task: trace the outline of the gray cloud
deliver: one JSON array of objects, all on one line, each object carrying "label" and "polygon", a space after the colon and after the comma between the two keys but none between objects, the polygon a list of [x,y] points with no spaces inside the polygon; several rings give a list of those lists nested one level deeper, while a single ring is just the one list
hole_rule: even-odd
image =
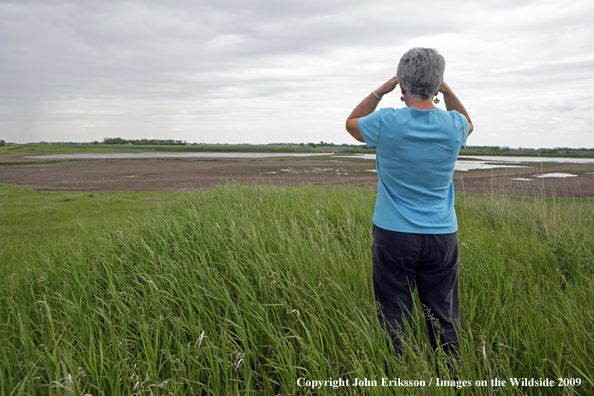
[{"label": "gray cloud", "polygon": [[[447,59],[446,77],[476,119],[482,121],[471,144],[511,145],[506,139],[515,140],[518,131],[500,132],[502,123],[527,131],[552,128],[531,103],[540,103],[554,118],[563,113],[577,113],[591,123],[587,109],[576,101],[592,88],[592,5],[582,0],[573,3],[517,1],[395,3],[385,0],[367,2],[337,1],[220,0],[216,1],[103,1],[0,1],[0,113],[0,132],[7,141],[70,140],[101,140],[104,136],[145,137],[147,133],[193,141],[265,142],[274,141],[353,141],[343,130],[344,119],[356,103],[394,73],[398,59],[405,50],[413,46],[437,47]],[[580,134],[584,146],[594,146],[594,135]],[[383,100],[382,105],[399,106],[398,95]],[[557,137],[551,133],[550,146],[556,145]]]}]

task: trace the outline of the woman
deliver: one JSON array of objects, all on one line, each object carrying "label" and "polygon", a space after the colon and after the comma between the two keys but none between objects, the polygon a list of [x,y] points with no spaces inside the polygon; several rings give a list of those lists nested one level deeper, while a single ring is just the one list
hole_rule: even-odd
[{"label": "woman", "polygon": [[[346,129],[356,139],[376,150],[378,181],[377,199],[373,219],[373,234],[372,257],[374,295],[381,308],[381,319],[390,330],[395,349],[401,353],[401,338],[404,334],[404,318],[410,323],[413,302],[411,292],[416,286],[424,309],[432,347],[437,348],[438,343],[448,352],[456,356],[459,348],[455,328],[459,326],[457,221],[454,206],[453,171],[460,148],[465,147],[467,137],[473,131],[473,125],[464,107],[443,79],[445,60],[436,50],[424,48],[412,48],[400,58],[396,76],[374,91],[355,108],[347,120]],[[393,91],[399,83],[406,108],[400,109],[385,108],[374,112],[382,96]],[[441,91],[447,111],[436,108],[431,100]]]}]

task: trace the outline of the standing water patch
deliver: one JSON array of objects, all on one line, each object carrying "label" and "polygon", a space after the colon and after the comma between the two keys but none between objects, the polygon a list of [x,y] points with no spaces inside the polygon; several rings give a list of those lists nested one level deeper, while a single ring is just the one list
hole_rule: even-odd
[{"label": "standing water patch", "polygon": [[562,178],[573,177],[577,177],[577,175],[565,173],[549,173],[545,174],[539,175],[534,175],[534,177],[541,178]]}]

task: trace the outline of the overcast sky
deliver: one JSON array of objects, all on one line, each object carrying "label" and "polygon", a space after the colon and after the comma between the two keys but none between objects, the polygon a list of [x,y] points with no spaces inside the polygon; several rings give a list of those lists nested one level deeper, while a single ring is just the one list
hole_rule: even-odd
[{"label": "overcast sky", "polygon": [[[594,2],[587,0],[483,0],[479,1],[309,0],[175,0],[163,1],[77,0],[0,0],[0,138],[10,142],[64,141],[87,142],[110,137],[172,139],[210,143],[334,142],[357,143],[343,128],[347,116],[364,97],[395,74],[398,60],[407,49],[418,46],[436,48],[446,59],[445,79],[469,111],[476,129],[467,144],[519,147],[594,147]],[[398,90],[383,98],[380,107],[403,107]]]}]

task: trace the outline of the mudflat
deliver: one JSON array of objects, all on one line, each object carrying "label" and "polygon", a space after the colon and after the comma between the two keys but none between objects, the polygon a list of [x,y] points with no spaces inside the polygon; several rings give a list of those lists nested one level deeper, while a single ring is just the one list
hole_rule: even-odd
[{"label": "mudflat", "polygon": [[[259,158],[117,159],[50,160],[37,158],[31,154],[0,155],[0,183],[9,184],[45,191],[59,190],[74,191],[161,190],[199,191],[230,183],[274,185],[319,184],[347,184],[365,188],[377,188],[377,175],[374,171],[376,161],[345,157],[281,157]],[[544,163],[522,168],[504,168],[483,170],[457,171],[454,175],[454,184],[456,192],[479,194],[483,193],[530,196],[594,198],[594,163]],[[565,177],[537,177],[552,174],[570,174],[575,176]]]}]

